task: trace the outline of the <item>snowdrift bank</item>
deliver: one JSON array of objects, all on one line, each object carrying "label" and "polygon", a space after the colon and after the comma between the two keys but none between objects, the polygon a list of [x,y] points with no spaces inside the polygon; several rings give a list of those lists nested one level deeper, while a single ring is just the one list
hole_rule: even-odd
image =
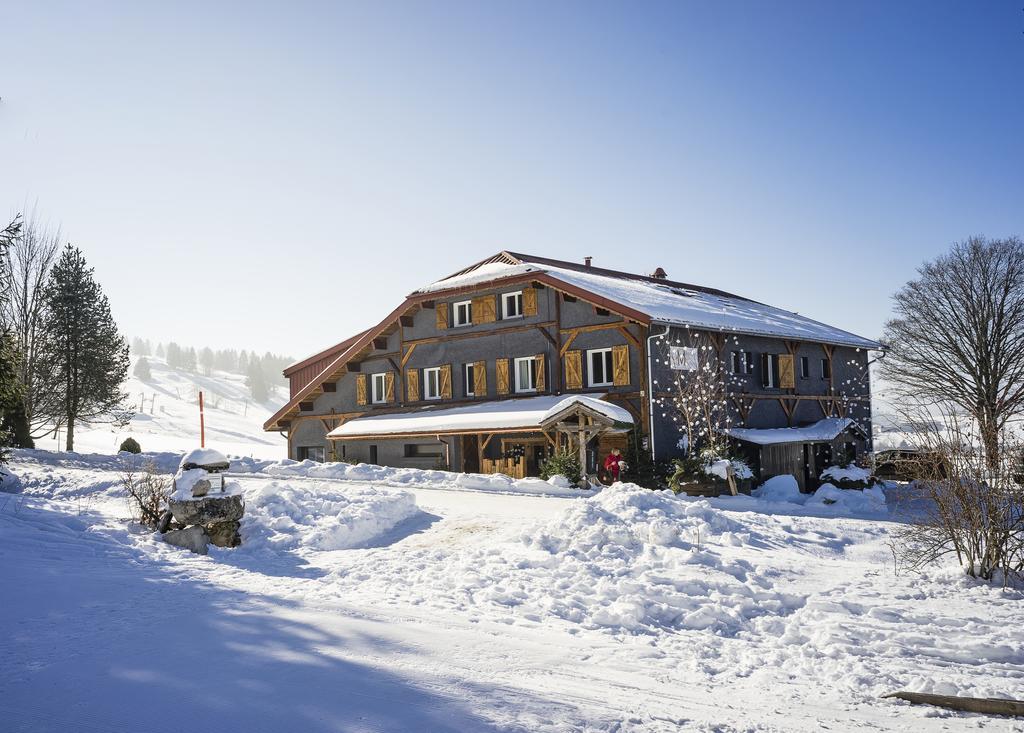
[{"label": "snowdrift bank", "polygon": [[339,487],[335,484],[323,483],[296,485],[274,481],[245,491],[246,511],[242,521],[243,549],[289,550],[303,548],[315,550],[337,550],[353,548],[371,542],[419,512],[414,496],[410,492],[367,487]]},{"label": "snowdrift bank", "polygon": [[769,573],[742,559],[722,557],[720,547],[742,545],[751,539],[746,528],[709,504],[619,483],[594,496],[570,503],[556,518],[506,537],[503,541],[478,545],[472,530],[449,542],[406,552],[399,563],[382,553],[367,559],[365,565],[338,574],[335,581],[390,595],[412,603],[473,612],[492,617],[511,614],[523,622],[539,622],[552,617],[586,627],[621,633],[657,633],[675,630],[708,630],[731,636],[751,619],[766,614],[787,614],[802,605],[802,597],[774,591]]},{"label": "snowdrift bank", "polygon": [[250,458],[242,458],[232,461],[230,471],[234,473],[252,473],[283,477],[291,476],[362,482],[371,482],[420,488],[484,491],[555,496],[585,496],[588,492],[567,485],[563,477],[553,477],[549,482],[536,478],[514,479],[502,474],[468,474],[445,471],[408,468],[393,468],[367,464],[319,463],[310,460],[302,461],[285,460],[277,461],[262,461]]}]

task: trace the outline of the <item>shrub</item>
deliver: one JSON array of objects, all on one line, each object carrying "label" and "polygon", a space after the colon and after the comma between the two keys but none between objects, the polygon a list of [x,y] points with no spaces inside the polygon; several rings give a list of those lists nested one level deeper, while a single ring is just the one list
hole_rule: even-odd
[{"label": "shrub", "polygon": [[563,476],[574,485],[579,485],[581,478],[581,467],[577,456],[572,453],[562,451],[556,454],[547,459],[541,469],[540,477],[548,481],[552,476],[559,475]]},{"label": "shrub", "polygon": [[842,489],[851,489],[862,490],[870,488],[880,482],[868,470],[849,464],[845,466],[836,465],[826,468],[820,476],[820,480]]},{"label": "shrub", "polygon": [[124,461],[121,476],[121,484],[125,491],[127,500],[133,519],[143,525],[152,528],[157,527],[168,497],[172,483],[169,477],[158,474],[154,461],[147,461],[140,470],[138,460],[133,458]]},{"label": "shrub", "polygon": [[667,479],[673,469],[671,464],[662,460],[656,462],[652,459],[649,451],[643,447],[642,437],[636,429],[628,434],[625,455],[626,471],[620,479],[653,490],[661,490],[665,488]]},{"label": "shrub", "polygon": [[138,454],[141,453],[141,445],[133,438],[128,436],[121,444],[119,448],[119,452],[126,452],[134,454]]}]

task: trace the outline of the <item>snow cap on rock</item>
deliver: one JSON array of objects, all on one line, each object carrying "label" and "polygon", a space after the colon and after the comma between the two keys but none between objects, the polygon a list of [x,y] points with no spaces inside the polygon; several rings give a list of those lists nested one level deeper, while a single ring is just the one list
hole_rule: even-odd
[{"label": "snow cap on rock", "polygon": [[197,448],[185,454],[179,466],[179,471],[186,471],[195,468],[200,468],[210,471],[222,471],[227,470],[230,464],[226,456],[215,449],[209,448]]}]

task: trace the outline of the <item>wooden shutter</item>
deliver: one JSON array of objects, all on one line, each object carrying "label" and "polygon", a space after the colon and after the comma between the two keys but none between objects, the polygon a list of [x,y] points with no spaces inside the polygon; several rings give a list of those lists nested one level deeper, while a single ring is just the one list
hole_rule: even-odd
[{"label": "wooden shutter", "polygon": [[414,368],[406,370],[406,384],[407,400],[411,402],[419,401],[419,370]]},{"label": "wooden shutter", "polygon": [[536,290],[531,287],[523,288],[523,315],[527,317],[532,316],[536,316],[538,311]]},{"label": "wooden shutter", "polygon": [[794,358],[791,354],[778,355],[779,381],[779,386],[783,389],[795,389]]},{"label": "wooden shutter", "polygon": [[629,357],[629,349],[628,345],[617,345],[612,348],[613,364],[613,382],[614,386],[628,386],[630,382]]},{"label": "wooden shutter", "polygon": [[493,323],[497,320],[496,313],[496,295],[478,296],[472,300],[472,310],[473,322],[476,324]]},{"label": "wooden shutter", "polygon": [[539,354],[534,357],[535,361],[535,388],[537,392],[541,392],[545,391],[545,354]]},{"label": "wooden shutter", "polygon": [[367,376],[364,374],[359,374],[356,378],[356,399],[357,405],[366,405],[368,401],[367,398]]},{"label": "wooden shutter", "polygon": [[395,373],[391,371],[385,373],[385,401],[390,403],[395,401]]},{"label": "wooden shutter", "polygon": [[583,380],[582,377],[582,352],[579,350],[570,350],[564,355],[565,373],[565,388],[570,390],[575,389],[582,389]]},{"label": "wooden shutter", "polygon": [[440,395],[442,399],[452,399],[452,388],[451,365],[442,365],[439,372],[440,382]]},{"label": "wooden shutter", "polygon": [[500,395],[507,395],[509,392],[509,358],[500,358],[496,360],[496,371],[497,393]]},{"label": "wooden shutter", "polygon": [[436,326],[438,330],[445,330],[448,326],[448,303],[439,303],[435,304],[436,314]]},{"label": "wooden shutter", "polygon": [[473,389],[475,397],[487,397],[487,391],[486,366],[486,361],[478,361],[473,364],[474,383]]}]

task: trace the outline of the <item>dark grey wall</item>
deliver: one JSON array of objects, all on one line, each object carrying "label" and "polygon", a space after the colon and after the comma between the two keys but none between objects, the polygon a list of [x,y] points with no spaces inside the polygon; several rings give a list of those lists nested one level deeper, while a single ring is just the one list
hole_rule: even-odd
[{"label": "dark grey wall", "polygon": [[[557,321],[559,308],[563,329],[621,321],[621,317],[598,315],[594,307],[581,301],[555,303],[560,294],[549,288],[537,288],[538,312],[536,316],[516,318],[483,324],[437,330],[435,309],[423,308],[414,315],[412,326],[403,328],[405,341],[441,336],[446,337],[474,334],[474,338],[459,338],[417,345],[401,376],[410,368],[421,369],[449,364],[452,368],[452,405],[482,400],[528,396],[536,393],[497,395],[496,359],[545,355],[545,393],[562,393],[564,376],[559,368],[556,347],[536,328],[511,332],[500,330],[523,325],[537,325]],[[325,393],[316,398],[312,409],[301,416],[338,413],[391,411],[435,405],[440,407],[450,402],[443,400],[403,401],[402,380],[396,373],[396,399],[393,403],[359,406],[356,401],[357,372],[349,372],[338,380],[336,391]],[[637,393],[641,388],[641,360],[639,350],[616,328],[579,334],[569,348],[582,351],[624,344],[630,345],[630,385],[610,386],[582,390],[604,393]],[[360,365],[360,374],[370,375],[377,372],[395,371],[400,364],[400,338],[397,331],[389,337],[387,347],[373,352]],[[319,420],[300,420],[294,422],[292,448],[326,444],[326,432]],[[486,361],[488,394],[466,398],[465,363]],[[364,441],[349,441],[345,452],[355,451],[357,460],[368,454],[368,449],[356,447]],[[522,286],[480,291],[473,295],[496,294],[500,309],[500,294],[520,290]],[[471,296],[437,300],[440,308]],[[589,380],[587,360],[584,353],[584,381]],[[384,446],[378,449],[378,460],[384,462]],[[510,382],[514,390],[514,373],[510,362]],[[420,377],[420,395],[424,394],[422,371]],[[554,337],[556,325],[545,327]],[[387,465],[413,465],[407,462]]]},{"label": "dark grey wall", "polygon": [[[761,354],[789,354],[783,339],[740,334],[728,334],[722,353],[726,361],[726,368],[730,372],[731,392],[764,398],[757,401],[744,424],[737,411],[733,413],[733,425],[755,428],[788,427],[790,423],[780,403],[771,397],[788,395],[821,396],[829,394],[830,381],[821,377],[820,360],[827,355],[820,344],[800,343],[795,356],[795,390],[762,387]],[[869,354],[866,350],[836,346],[833,355],[833,380],[836,395],[840,397],[870,397],[870,389],[866,374]],[[695,337],[700,331],[673,327],[664,341],[654,340],[652,350],[653,365],[652,376],[656,380],[655,393],[660,395],[670,391],[677,374],[669,368],[668,344],[693,345],[700,342]],[[677,445],[682,433],[669,415],[662,415],[667,410],[655,409],[655,447],[659,457],[670,458],[678,453]],[[793,415],[792,426],[802,426],[816,422],[825,416],[817,400],[800,400]],[[846,414],[857,422],[871,435],[870,402],[848,401]],[[754,353],[754,373],[735,375],[731,371],[731,353],[736,349]],[[799,359],[802,355],[809,358],[809,377],[801,378]],[[655,333],[660,333],[662,329],[655,327]]]}]

